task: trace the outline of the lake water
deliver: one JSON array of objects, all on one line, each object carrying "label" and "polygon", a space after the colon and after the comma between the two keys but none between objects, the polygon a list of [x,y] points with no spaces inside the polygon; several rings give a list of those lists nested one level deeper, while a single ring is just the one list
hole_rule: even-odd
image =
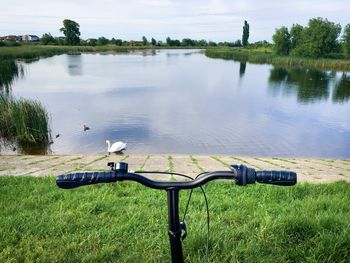
[{"label": "lake water", "polygon": [[[278,68],[271,65],[260,65],[208,58],[199,50],[160,50],[117,55],[86,54],[78,55],[62,55],[38,60],[29,64],[23,62],[24,75],[13,82],[10,91],[13,95],[40,100],[46,107],[51,116],[51,128],[54,142],[50,147],[52,154],[97,154],[106,152],[105,140],[117,141],[121,140],[127,142],[128,146],[126,153],[147,153],[225,154],[234,155],[342,158],[350,158],[350,73],[297,69],[288,69]],[[89,126],[90,130],[84,132],[83,125]]]}]

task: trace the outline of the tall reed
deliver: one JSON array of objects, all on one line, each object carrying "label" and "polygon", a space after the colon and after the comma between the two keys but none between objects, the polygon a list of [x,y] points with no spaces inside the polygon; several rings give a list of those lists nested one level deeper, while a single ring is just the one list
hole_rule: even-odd
[{"label": "tall reed", "polygon": [[49,127],[49,115],[44,106],[39,101],[24,99],[22,98],[18,99],[4,94],[0,94],[0,136],[5,139],[16,142],[19,146],[24,147],[31,145],[47,145],[51,138]]}]

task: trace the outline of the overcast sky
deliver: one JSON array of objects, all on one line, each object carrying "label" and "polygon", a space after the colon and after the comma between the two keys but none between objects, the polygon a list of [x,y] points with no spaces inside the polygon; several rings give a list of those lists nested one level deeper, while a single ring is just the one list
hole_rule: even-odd
[{"label": "overcast sky", "polygon": [[168,36],[179,39],[185,38],[202,39],[217,41],[230,41],[241,39],[243,22],[247,20],[250,25],[250,42],[261,40],[271,41],[271,37],[275,29],[284,25],[289,27],[294,23],[306,25],[310,18],[319,17],[327,18],[333,22],[340,23],[342,27],[350,22],[350,0],[267,0],[263,1],[255,0],[126,0],[119,1],[115,0],[29,0],[0,0],[0,35],[17,34],[34,34],[40,36],[44,33],[49,32],[55,36],[63,35],[59,32],[63,19],[67,18],[80,23],[81,36],[83,39],[102,36],[120,38],[128,40],[140,40],[144,34],[149,40],[152,36],[158,40],[164,40]]}]

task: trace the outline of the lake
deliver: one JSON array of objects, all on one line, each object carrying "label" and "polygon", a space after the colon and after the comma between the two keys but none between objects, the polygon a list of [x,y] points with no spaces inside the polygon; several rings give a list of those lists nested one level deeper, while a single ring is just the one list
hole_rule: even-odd
[{"label": "lake", "polygon": [[[23,68],[23,74],[20,74],[5,88],[15,96],[40,100],[44,104],[51,116],[51,129],[54,142],[50,147],[50,153],[59,154],[98,154],[106,152],[105,140],[117,141],[121,140],[127,142],[128,146],[126,153],[158,154],[211,154],[294,157],[350,158],[350,73],[334,72],[292,68],[280,68],[269,65],[262,65],[208,58],[199,50],[168,50],[152,51],[148,50],[131,54],[96,54],[62,55],[41,59],[30,63],[18,62]],[[91,129],[84,132],[83,125],[87,125]]]}]

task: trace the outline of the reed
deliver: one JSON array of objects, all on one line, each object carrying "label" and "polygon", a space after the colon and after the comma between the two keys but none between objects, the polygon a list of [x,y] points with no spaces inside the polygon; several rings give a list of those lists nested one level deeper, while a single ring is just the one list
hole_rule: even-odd
[{"label": "reed", "polygon": [[254,49],[232,48],[212,48],[206,50],[205,53],[206,56],[212,58],[218,58],[222,59],[231,60],[244,61],[256,64],[272,64],[278,66],[310,68],[317,69],[327,70],[350,71],[350,59],[341,59],[321,58],[317,59],[311,58],[305,58],[290,56],[279,56],[274,53],[271,49]]},{"label": "reed", "polygon": [[61,54],[78,54],[82,52],[116,52],[114,53],[128,52],[130,49],[126,47],[119,47],[114,45],[98,46],[94,47],[90,46],[54,46],[32,45],[24,45],[16,47],[0,47],[0,59],[31,59],[43,57],[48,57]]},{"label": "reed", "polygon": [[19,146],[23,147],[31,145],[48,145],[50,140],[49,119],[48,113],[43,105],[38,101],[26,99],[18,99],[4,94],[0,94],[0,136],[7,140],[16,142]]}]

